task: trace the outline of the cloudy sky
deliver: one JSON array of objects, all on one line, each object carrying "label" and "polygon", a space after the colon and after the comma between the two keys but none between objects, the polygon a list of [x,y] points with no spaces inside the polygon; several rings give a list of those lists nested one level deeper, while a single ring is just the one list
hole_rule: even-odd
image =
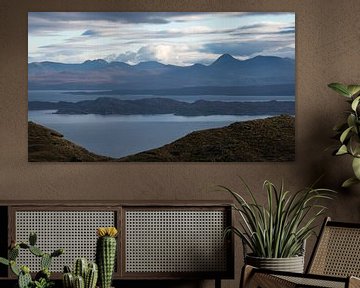
[{"label": "cloudy sky", "polygon": [[260,55],[270,55],[295,58],[295,13],[264,13],[234,12],[230,13],[180,12],[57,12],[29,12],[28,17],[28,62],[51,61],[69,63],[80,63],[87,60],[104,59],[108,61],[121,61],[130,64],[135,64],[145,61],[158,61],[166,64],[183,65],[191,65],[195,63],[210,64],[220,56],[227,53],[239,59],[245,59]]}]

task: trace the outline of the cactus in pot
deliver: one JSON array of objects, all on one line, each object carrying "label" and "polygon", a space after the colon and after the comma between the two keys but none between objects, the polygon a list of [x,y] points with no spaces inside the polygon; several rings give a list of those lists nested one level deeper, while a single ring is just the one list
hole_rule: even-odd
[{"label": "cactus in pot", "polygon": [[98,268],[96,263],[88,263],[87,259],[83,258],[78,258],[74,264],[74,273],[72,273],[70,267],[66,266],[64,267],[63,280],[63,288],[95,288],[97,283],[98,275]]},{"label": "cactus in pot", "polygon": [[63,281],[63,287],[66,288],[73,288],[74,284],[74,276],[71,272],[71,270],[67,265],[66,267],[65,265],[62,279]]},{"label": "cactus in pot", "polygon": [[[58,249],[51,253],[51,254],[43,252],[40,248],[36,246],[37,237],[35,233],[30,233],[29,239],[29,243],[12,241],[8,253],[8,259],[0,257],[0,263],[5,265],[10,266],[11,271],[18,277],[18,288],[27,288],[31,287],[38,288],[46,288],[50,287],[54,284],[50,279],[50,267],[53,257],[57,257],[64,253],[63,249]],[[32,278],[30,273],[30,269],[27,265],[21,266],[16,262],[20,249],[27,250],[35,256],[41,258],[40,263],[41,269],[35,276],[34,281]]]},{"label": "cactus in pot", "polygon": [[75,276],[81,276],[83,279],[84,281],[88,267],[88,262],[86,258],[78,258],[75,262],[74,272]]},{"label": "cactus in pot", "polygon": [[97,281],[98,277],[98,267],[96,263],[89,263],[87,272],[85,278],[85,288],[95,288],[96,286]]},{"label": "cactus in pot", "polygon": [[98,236],[96,250],[96,260],[98,265],[99,271],[99,284],[100,288],[111,288],[112,277],[114,269],[116,254],[116,245],[117,247],[116,237],[118,233],[117,229],[114,227],[102,227],[97,229],[97,234]]}]

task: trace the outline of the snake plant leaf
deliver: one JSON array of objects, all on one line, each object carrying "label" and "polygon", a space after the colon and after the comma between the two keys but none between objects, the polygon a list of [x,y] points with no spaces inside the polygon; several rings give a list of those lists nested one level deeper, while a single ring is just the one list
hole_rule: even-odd
[{"label": "snake plant leaf", "polygon": [[353,111],[357,111],[356,110],[359,104],[360,98],[360,96],[356,97],[352,102],[351,107]]},{"label": "snake plant leaf", "polygon": [[349,127],[341,134],[340,139],[341,143],[344,143],[345,139],[346,140],[349,133],[352,129],[354,127],[350,126],[352,127]]},{"label": "snake plant leaf", "polygon": [[342,145],[338,150],[335,155],[340,156],[338,155],[343,155],[348,153],[348,150],[346,145]]},{"label": "snake plant leaf", "polygon": [[355,177],[352,177],[343,182],[342,186],[343,188],[347,188],[353,185],[358,184],[360,183],[360,180]]},{"label": "snake plant leaf", "polygon": [[356,178],[360,180],[360,158],[354,157],[352,164],[352,166],[354,173],[356,177]]},{"label": "snake plant leaf", "polygon": [[360,85],[348,85],[347,88],[348,91],[351,96],[357,95],[360,91]]},{"label": "snake plant leaf", "polygon": [[351,96],[351,94],[349,90],[348,91],[348,86],[340,83],[332,83],[327,86],[332,89],[338,93],[339,94],[346,97],[350,98]]}]

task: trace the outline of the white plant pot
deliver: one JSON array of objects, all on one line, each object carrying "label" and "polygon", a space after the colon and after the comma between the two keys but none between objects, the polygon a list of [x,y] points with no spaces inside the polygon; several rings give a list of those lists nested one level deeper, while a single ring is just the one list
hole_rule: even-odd
[{"label": "white plant pot", "polygon": [[252,266],[259,268],[272,270],[277,271],[295,272],[299,273],[303,273],[304,271],[304,256],[298,256],[286,258],[269,258],[257,257],[249,255],[246,255],[245,259],[245,263]]}]

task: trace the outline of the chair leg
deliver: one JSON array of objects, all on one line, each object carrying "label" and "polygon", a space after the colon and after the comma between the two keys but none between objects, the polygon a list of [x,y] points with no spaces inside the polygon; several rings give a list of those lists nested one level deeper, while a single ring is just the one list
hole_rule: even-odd
[{"label": "chair leg", "polygon": [[245,288],[249,285],[254,269],[255,268],[249,265],[244,265],[244,267],[242,269],[241,277],[239,285],[239,288]]},{"label": "chair leg", "polygon": [[355,277],[351,276],[352,277],[349,277],[348,287],[351,288],[360,288],[360,278]]},{"label": "chair leg", "polygon": [[[256,271],[257,269],[249,265],[243,266],[240,284],[240,288],[272,288],[276,287],[289,288],[295,288],[296,284],[280,278],[273,276],[270,274],[258,272]],[[351,288],[357,288],[357,286],[355,286]]]}]

